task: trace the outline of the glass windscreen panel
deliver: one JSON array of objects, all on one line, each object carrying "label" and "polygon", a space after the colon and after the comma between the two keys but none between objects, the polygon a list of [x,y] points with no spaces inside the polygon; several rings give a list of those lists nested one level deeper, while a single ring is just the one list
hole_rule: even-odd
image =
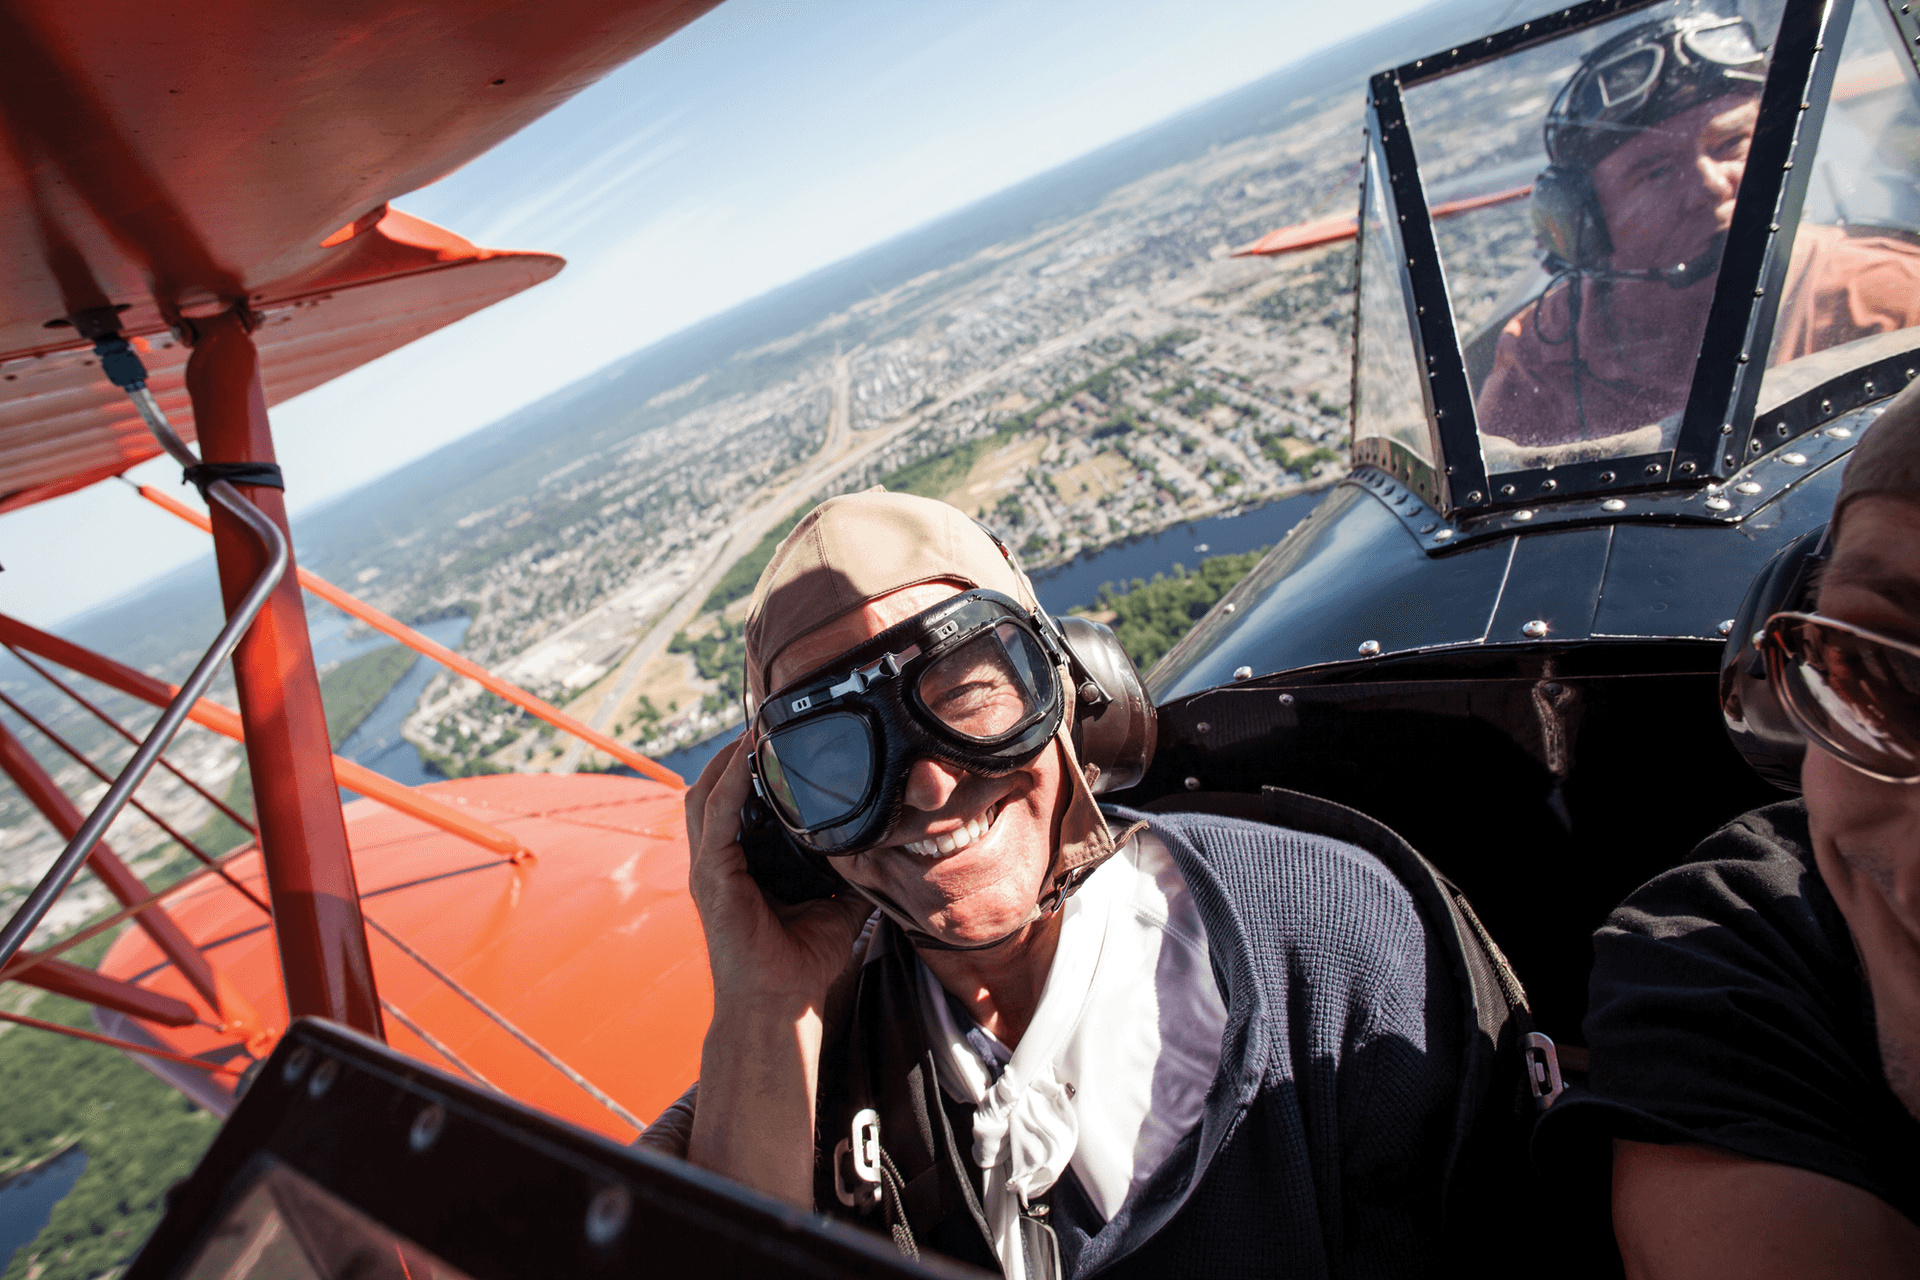
[{"label": "glass windscreen panel", "polygon": [[1422,389],[1423,382],[1413,344],[1412,315],[1389,215],[1387,176],[1379,148],[1369,141],[1360,258],[1355,376],[1354,442],[1380,438],[1432,470],[1436,465]]},{"label": "glass windscreen panel", "polygon": [[1888,16],[1878,3],[1859,3],[1853,9],[1790,258],[1757,409],[1760,413],[1847,370],[1920,346],[1920,82]]},{"label": "glass windscreen panel", "polygon": [[468,1280],[467,1276],[411,1241],[398,1236],[299,1173],[271,1158],[262,1161],[249,1183],[212,1229],[182,1273],[183,1280],[327,1280],[349,1276],[357,1280]]},{"label": "glass windscreen panel", "polygon": [[1671,450],[1676,441],[1741,179],[1779,13],[1779,4],[1675,0],[1405,90],[1405,108],[1451,299],[1490,475]]}]

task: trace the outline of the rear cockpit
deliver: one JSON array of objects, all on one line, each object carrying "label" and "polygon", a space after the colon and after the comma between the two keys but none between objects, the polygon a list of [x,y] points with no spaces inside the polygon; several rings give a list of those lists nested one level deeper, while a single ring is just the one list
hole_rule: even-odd
[{"label": "rear cockpit", "polygon": [[1781,545],[1826,521],[1848,450],[1920,366],[1920,79],[1912,56],[1920,25],[1882,0],[1624,4],[1600,0],[1420,59],[1371,80],[1359,224],[1351,474],[1149,674],[1162,713],[1160,753],[1140,794],[1289,787],[1348,803],[1391,825],[1460,881],[1514,957],[1553,1035],[1578,1044],[1590,931],[1614,902],[1733,815],[1776,798],[1729,746],[1715,692],[1721,648],[1748,584]]}]

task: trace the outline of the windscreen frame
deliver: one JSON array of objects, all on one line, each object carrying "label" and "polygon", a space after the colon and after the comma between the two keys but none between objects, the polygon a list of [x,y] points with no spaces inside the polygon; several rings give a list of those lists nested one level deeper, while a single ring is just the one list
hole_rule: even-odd
[{"label": "windscreen frame", "polygon": [[[1853,0],[1787,0],[1774,38],[1752,147],[1735,205],[1728,250],[1715,283],[1708,324],[1673,450],[1489,475],[1460,339],[1403,101],[1403,91],[1595,25],[1655,7],[1663,0],[1592,0],[1375,75],[1369,83],[1368,143],[1382,148],[1420,363],[1427,369],[1429,426],[1443,470],[1437,504],[1449,522],[1550,501],[1703,486],[1731,475],[1749,461],[1759,429],[1751,422],[1783,282],[1812,166],[1792,163],[1816,149]],[[1354,442],[1354,464],[1379,468],[1414,489],[1411,479]]]}]

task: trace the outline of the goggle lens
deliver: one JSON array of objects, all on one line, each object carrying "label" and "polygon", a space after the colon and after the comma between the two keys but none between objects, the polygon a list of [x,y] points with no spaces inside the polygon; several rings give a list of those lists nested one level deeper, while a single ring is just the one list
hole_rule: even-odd
[{"label": "goggle lens", "polygon": [[1007,620],[983,631],[927,666],[918,683],[919,698],[929,713],[949,729],[972,740],[990,741],[1011,732],[1045,708],[1039,691],[1046,686],[1037,674],[1047,661],[1028,631]]},{"label": "goggle lens", "polygon": [[859,810],[877,766],[869,727],[860,716],[844,712],[830,712],[773,732],[760,743],[756,752],[762,782],[772,803],[790,828],[813,831],[846,821]]},{"label": "goggle lens", "polygon": [[1762,642],[1769,675],[1790,715],[1816,743],[1862,772],[1885,781],[1920,782],[1920,651],[1812,615],[1780,614],[1768,621]]}]

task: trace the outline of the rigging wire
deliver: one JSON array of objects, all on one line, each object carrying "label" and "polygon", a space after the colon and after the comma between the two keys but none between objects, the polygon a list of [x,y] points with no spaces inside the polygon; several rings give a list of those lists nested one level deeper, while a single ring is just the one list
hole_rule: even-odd
[{"label": "rigging wire", "polygon": [[201,1069],[214,1074],[229,1073],[237,1075],[241,1069],[232,1066],[231,1061],[215,1064],[191,1056],[142,1045],[15,1013],[0,1011],[0,1020],[104,1045],[126,1052],[138,1053]]},{"label": "rigging wire", "polygon": [[646,1124],[575,1070],[454,979],[371,917],[362,914],[365,923],[461,997],[623,1121],[637,1130],[645,1130]]},{"label": "rigging wire", "polygon": [[[130,797],[129,804],[152,822],[197,860],[214,871],[234,889],[270,914],[270,907],[236,879],[194,842],[179,832],[135,797]],[[4,692],[0,692],[0,701],[63,751],[103,781],[110,783],[114,780],[79,750],[35,717]]]},{"label": "rigging wire", "polygon": [[504,1092],[457,1056],[454,1052],[383,996],[380,1001],[383,1011],[417,1036],[459,1070],[481,1085],[504,1096]]},{"label": "rigging wire", "polygon": [[[0,642],[18,659],[129,742],[138,745],[139,739],[122,725],[109,713],[94,704],[42,666],[32,656],[10,642]],[[257,839],[258,834],[253,824],[162,756],[155,762],[216,808],[225,816]]]}]

